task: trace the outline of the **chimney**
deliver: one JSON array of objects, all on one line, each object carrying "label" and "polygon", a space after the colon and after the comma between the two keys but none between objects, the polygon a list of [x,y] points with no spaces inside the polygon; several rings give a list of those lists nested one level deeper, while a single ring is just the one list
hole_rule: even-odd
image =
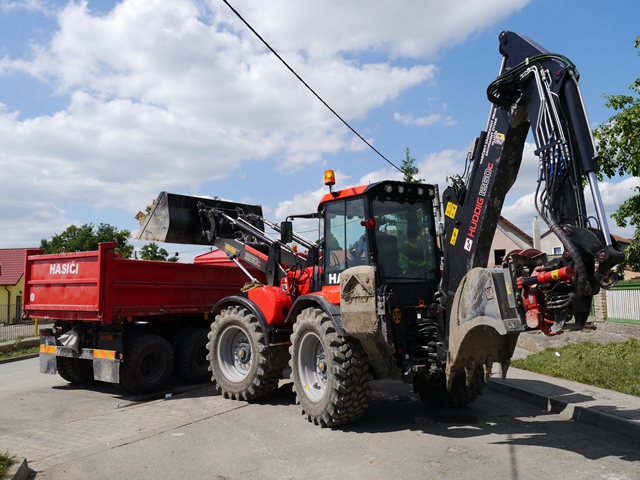
[{"label": "chimney", "polygon": [[533,248],[537,250],[541,251],[540,224],[539,226],[538,217],[534,215],[533,224]]}]

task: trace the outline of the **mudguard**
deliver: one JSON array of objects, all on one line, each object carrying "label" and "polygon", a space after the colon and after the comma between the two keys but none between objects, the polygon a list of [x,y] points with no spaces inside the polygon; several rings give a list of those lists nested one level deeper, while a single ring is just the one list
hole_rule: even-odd
[{"label": "mudguard", "polygon": [[401,372],[394,364],[392,358],[393,350],[386,342],[380,326],[376,309],[376,294],[375,269],[371,266],[356,266],[344,270],[340,276],[340,283],[341,297],[340,308],[343,326],[346,334],[359,340],[363,347],[369,360],[380,378],[400,378]]},{"label": "mudguard", "polygon": [[507,270],[499,269],[474,268],[466,274],[457,290],[452,306],[448,342],[448,353],[446,371],[448,389],[452,387],[454,377],[464,371],[469,386],[477,366],[483,365],[485,383],[487,383],[495,362],[501,363],[503,379],[506,374],[520,332],[524,330],[524,323],[518,310],[514,294],[515,290]]}]

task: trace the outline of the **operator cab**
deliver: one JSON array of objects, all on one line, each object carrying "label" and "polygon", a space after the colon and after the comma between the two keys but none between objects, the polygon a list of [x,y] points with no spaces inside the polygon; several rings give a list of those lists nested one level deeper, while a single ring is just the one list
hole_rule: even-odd
[{"label": "operator cab", "polygon": [[389,181],[333,192],[324,197],[319,209],[324,208],[324,285],[339,285],[340,273],[348,268],[359,265],[374,265],[377,269],[377,284],[423,283],[436,284],[440,281],[440,256],[436,240],[433,199],[435,194],[434,186],[429,185]]}]

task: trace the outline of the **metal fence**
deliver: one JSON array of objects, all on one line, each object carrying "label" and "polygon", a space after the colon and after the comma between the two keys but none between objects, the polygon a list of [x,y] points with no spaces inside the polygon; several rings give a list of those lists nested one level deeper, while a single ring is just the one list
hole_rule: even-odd
[{"label": "metal fence", "polygon": [[607,291],[606,299],[607,305],[607,318],[636,321],[640,321],[640,288],[636,285],[619,285]]},{"label": "metal fence", "polygon": [[21,319],[22,315],[22,306],[19,302],[18,304],[0,304],[0,342],[14,341],[20,338],[30,338],[39,336],[39,330],[43,328],[52,328],[53,322],[49,321],[45,322],[33,321],[24,321]]},{"label": "metal fence", "polygon": [[12,304],[0,304],[0,324],[12,324],[17,323],[21,320],[22,314],[22,303],[14,303]]}]

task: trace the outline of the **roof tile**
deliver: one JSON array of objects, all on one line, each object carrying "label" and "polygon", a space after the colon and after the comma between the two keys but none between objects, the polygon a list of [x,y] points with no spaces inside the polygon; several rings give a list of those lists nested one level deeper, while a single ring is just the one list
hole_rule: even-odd
[{"label": "roof tile", "polygon": [[0,249],[0,286],[16,285],[20,280],[24,272],[25,257],[27,248],[8,248],[6,249]]}]

